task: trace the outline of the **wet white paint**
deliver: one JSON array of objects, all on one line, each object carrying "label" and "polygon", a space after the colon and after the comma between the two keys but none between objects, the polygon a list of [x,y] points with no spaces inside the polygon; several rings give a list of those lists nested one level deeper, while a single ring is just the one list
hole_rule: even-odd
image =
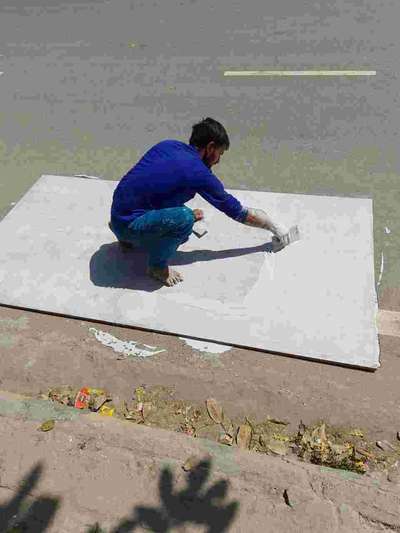
[{"label": "wet white paint", "polygon": [[89,331],[93,332],[97,340],[98,340],[104,345],[112,348],[116,352],[122,354],[116,359],[123,359],[134,356],[137,357],[148,357],[166,351],[165,349],[161,349],[154,346],[139,343],[135,341],[123,341],[106,332],[93,328],[89,328]]},{"label": "wet white paint", "polygon": [[193,339],[180,337],[181,340],[185,341],[185,343],[194,349],[204,352],[215,354],[219,354],[231,350],[230,346],[223,345],[215,343],[195,340]]},{"label": "wet white paint", "polygon": [[377,285],[379,287],[382,278],[384,266],[384,255],[382,251],[381,258],[381,262],[380,273]]}]

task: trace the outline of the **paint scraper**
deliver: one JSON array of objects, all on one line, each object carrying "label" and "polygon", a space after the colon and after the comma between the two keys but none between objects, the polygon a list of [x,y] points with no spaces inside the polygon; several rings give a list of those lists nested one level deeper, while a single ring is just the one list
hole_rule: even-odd
[{"label": "paint scraper", "polygon": [[291,227],[287,233],[279,240],[275,235],[272,239],[273,247],[274,251],[278,251],[288,245],[300,240],[300,233],[299,229],[297,225]]},{"label": "paint scraper", "polygon": [[192,230],[193,233],[199,238],[201,238],[208,233],[208,230],[204,222],[198,221],[195,224],[195,225]]}]

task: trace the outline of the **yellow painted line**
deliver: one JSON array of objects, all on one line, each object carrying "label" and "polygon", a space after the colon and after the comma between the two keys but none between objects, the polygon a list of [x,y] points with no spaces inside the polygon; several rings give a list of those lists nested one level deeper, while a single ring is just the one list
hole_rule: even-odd
[{"label": "yellow painted line", "polygon": [[376,71],[350,70],[302,70],[298,71],[280,70],[256,70],[252,71],[225,71],[223,76],[369,76],[376,75]]},{"label": "yellow painted line", "polygon": [[400,312],[384,310],[379,309],[377,317],[377,321],[378,333],[381,335],[386,335],[391,336],[400,337]]}]

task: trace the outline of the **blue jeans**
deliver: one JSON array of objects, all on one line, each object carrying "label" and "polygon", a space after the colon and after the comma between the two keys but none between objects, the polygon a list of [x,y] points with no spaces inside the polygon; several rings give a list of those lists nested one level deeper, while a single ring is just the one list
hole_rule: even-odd
[{"label": "blue jeans", "polygon": [[178,247],[182,244],[187,241],[192,231],[195,220],[195,216],[190,208],[184,206],[150,211],[139,217],[128,225],[121,225],[111,220],[112,229],[118,240],[132,243],[145,249],[149,254],[148,266],[154,268],[167,268],[169,259],[175,254]]}]

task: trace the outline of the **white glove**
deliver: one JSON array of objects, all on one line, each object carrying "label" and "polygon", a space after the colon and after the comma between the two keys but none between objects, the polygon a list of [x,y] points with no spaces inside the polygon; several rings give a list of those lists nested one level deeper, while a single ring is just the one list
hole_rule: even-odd
[{"label": "white glove", "polygon": [[276,252],[280,251],[281,250],[286,246],[289,244],[287,235],[285,235],[280,239],[274,235],[272,238],[272,243],[273,251]]}]

